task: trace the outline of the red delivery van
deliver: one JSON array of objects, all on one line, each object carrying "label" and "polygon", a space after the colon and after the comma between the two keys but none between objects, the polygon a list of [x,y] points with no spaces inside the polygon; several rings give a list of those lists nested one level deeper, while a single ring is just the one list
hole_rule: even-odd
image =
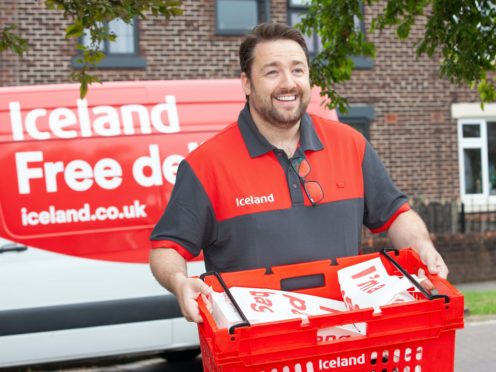
[{"label": "red delivery van", "polygon": [[[181,316],[175,297],[158,285],[148,268],[149,238],[151,230],[166,206],[175,180],[177,166],[185,156],[202,142],[236,119],[245,101],[239,79],[226,80],[202,80],[118,82],[92,86],[86,98],[79,99],[79,85],[52,85],[0,88],[0,167],[2,174],[0,187],[0,368],[39,363],[154,351],[162,351],[177,357],[192,357],[199,351],[196,325],[186,322]],[[314,90],[309,111],[336,120],[335,112],[324,109],[318,90]],[[204,271],[203,261],[198,260],[188,263],[189,274],[198,275]]]}]

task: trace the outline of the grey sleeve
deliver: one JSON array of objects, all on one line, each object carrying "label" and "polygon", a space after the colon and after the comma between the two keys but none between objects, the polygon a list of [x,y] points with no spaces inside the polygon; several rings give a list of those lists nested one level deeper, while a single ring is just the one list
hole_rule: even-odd
[{"label": "grey sleeve", "polygon": [[375,151],[367,141],[365,151],[362,167],[364,182],[364,225],[372,230],[376,230],[387,224],[395,214],[408,200],[406,195],[396,188],[382,162]]},{"label": "grey sleeve", "polygon": [[208,246],[215,240],[216,232],[216,225],[214,213],[209,199],[201,183],[185,159],[180,164],[178,168],[175,184],[169,201],[165,211],[153,230],[150,239],[153,241],[160,241],[169,240],[175,242],[188,251],[194,256],[198,255],[202,249]]}]

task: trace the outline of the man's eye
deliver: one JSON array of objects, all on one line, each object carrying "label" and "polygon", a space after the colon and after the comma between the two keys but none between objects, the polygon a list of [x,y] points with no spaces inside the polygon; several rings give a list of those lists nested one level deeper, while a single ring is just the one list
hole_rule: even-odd
[{"label": "man's eye", "polygon": [[271,70],[267,72],[266,75],[271,75],[273,76],[277,74],[277,71],[275,70]]},{"label": "man's eye", "polygon": [[304,73],[304,69],[302,68],[297,68],[292,71],[297,74],[302,74]]}]

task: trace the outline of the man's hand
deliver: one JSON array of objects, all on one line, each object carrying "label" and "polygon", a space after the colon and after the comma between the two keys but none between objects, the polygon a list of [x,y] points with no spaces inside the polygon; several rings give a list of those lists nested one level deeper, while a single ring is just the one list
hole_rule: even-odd
[{"label": "man's hand", "polygon": [[[388,230],[388,234],[394,247],[398,249],[409,247],[416,251],[422,261],[427,267],[429,273],[438,275],[442,278],[446,279],[448,274],[448,269],[441,256],[435,248],[430,237],[427,229],[421,218],[412,210],[410,210],[400,214],[395,220]],[[430,290],[434,289],[432,282],[426,278],[424,270],[420,269],[418,275],[422,285],[426,290]]]},{"label": "man's hand", "polygon": [[[432,244],[428,245],[424,245],[418,252],[421,260],[427,267],[429,273],[438,275],[442,278],[446,279],[448,274],[448,269],[442,258]],[[421,285],[427,290],[430,291],[435,288],[431,281],[426,277],[425,272],[421,267],[418,273],[418,277],[421,281]]]},{"label": "man's hand", "polygon": [[209,311],[211,311],[211,306],[209,296],[212,290],[201,279],[195,278],[190,278],[179,274],[176,278],[175,293],[182,313],[186,320],[198,323],[204,322],[200,314],[198,304],[196,300],[201,295]]},{"label": "man's hand", "polygon": [[432,245],[424,245],[420,250],[419,255],[422,261],[427,267],[429,273],[438,275],[442,278],[446,279],[448,275],[448,269],[444,261],[441,256],[437,251]]},{"label": "man's hand", "polygon": [[189,321],[193,321],[198,323],[203,322],[199,312],[199,308],[196,299],[201,295],[209,311],[211,311],[211,306],[210,301],[207,297],[211,292],[211,288],[204,283],[201,279],[195,278],[188,278],[187,273],[186,262],[182,256],[173,249],[166,248],[162,249],[152,249],[150,256],[150,266],[153,274],[159,283],[175,295],[178,301],[183,316]]}]

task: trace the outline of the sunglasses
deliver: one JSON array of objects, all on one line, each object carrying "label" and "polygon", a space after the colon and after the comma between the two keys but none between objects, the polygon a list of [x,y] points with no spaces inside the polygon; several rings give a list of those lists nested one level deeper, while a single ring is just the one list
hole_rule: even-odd
[{"label": "sunglasses", "polygon": [[302,184],[304,191],[308,198],[312,206],[315,207],[319,202],[323,200],[324,194],[322,187],[318,181],[310,180],[305,179],[309,174],[311,170],[310,164],[305,158],[301,157],[299,158],[295,158],[290,161],[291,166],[298,176],[301,184]]}]

